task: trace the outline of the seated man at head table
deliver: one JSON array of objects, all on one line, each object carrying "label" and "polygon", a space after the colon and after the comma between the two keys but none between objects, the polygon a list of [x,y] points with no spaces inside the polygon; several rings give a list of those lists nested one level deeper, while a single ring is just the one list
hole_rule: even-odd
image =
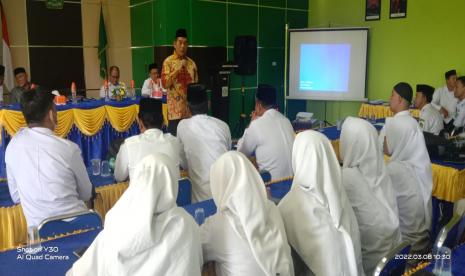
[{"label": "seated man at head table", "polygon": [[54,96],[49,90],[37,88],[32,90],[23,92],[21,99],[21,109],[28,126],[19,130],[8,145],[5,157],[9,190],[14,203],[21,203],[28,226],[38,226],[45,218],[80,211],[87,209],[84,201],[90,200],[92,193],[92,185],[90,181],[78,146],[70,141],[56,136],[53,132],[57,124],[57,111],[53,102]]},{"label": "seated man at head table", "polygon": [[151,97],[153,92],[157,91],[162,92],[162,85],[160,76],[157,64],[155,63],[151,63],[153,64],[150,64],[148,69],[149,77],[144,81],[141,92],[141,95],[145,97]]},{"label": "seated man at head table", "polygon": [[444,126],[443,122],[443,118],[437,109],[433,107],[430,103],[431,103],[434,91],[434,88],[428,85],[422,84],[418,84],[416,88],[415,108],[419,109],[420,113],[419,124],[421,129],[425,132],[431,133],[435,135],[439,135]]},{"label": "seated man at head table", "polygon": [[[185,167],[185,162],[181,153],[182,149],[178,139],[170,134],[164,134],[161,129],[163,124],[162,101],[150,98],[141,98],[139,105],[139,111],[137,120],[141,134],[127,138],[121,146],[116,157],[114,175],[116,180],[119,182],[125,181],[128,177],[131,179],[136,165],[146,156],[156,153],[163,153],[172,158],[178,168],[180,166]],[[179,171],[177,177],[180,178]]]},{"label": "seated man at head table", "polygon": [[[111,66],[109,69],[108,82],[108,94],[109,98],[112,98],[112,91],[115,89],[119,88],[121,85],[120,81],[119,83],[120,75],[120,71],[119,67],[115,66]],[[105,98],[106,90],[105,92],[106,88],[104,84],[100,90],[100,98]]]},{"label": "seated man at head table", "polygon": [[454,130],[451,132],[452,136],[459,135],[464,136],[463,131],[465,124],[465,76],[462,76],[457,79],[457,84],[454,93],[455,96],[458,100],[459,101],[456,107],[456,111],[454,120],[453,121]]},{"label": "seated man at head table", "polygon": [[208,100],[205,86],[201,84],[189,84],[187,91],[187,96],[188,108],[192,116],[191,118],[181,120],[178,126],[177,135],[183,147],[183,153],[187,161],[189,176],[192,181],[192,196],[193,202],[203,201],[212,198],[209,179],[210,177],[210,166],[224,153],[231,149],[231,135],[228,125],[224,122],[216,118],[207,115],[208,111]]},{"label": "seated man at head table", "polygon": [[255,151],[256,160],[259,170],[267,170],[271,175],[272,180],[280,179],[292,176],[291,155],[295,134],[292,126],[289,120],[283,115],[275,109],[276,103],[276,89],[270,85],[260,84],[257,89],[255,100],[255,109],[252,115],[250,126],[244,132],[243,137],[238,141],[237,150],[250,157]]},{"label": "seated man at head table", "polygon": [[449,133],[453,128],[453,120],[455,116],[457,101],[458,103],[457,99],[454,95],[454,91],[456,86],[457,74],[455,69],[446,72],[445,75],[446,85],[435,90],[431,104],[440,112],[443,117],[444,123],[444,127]]},{"label": "seated man at head table", "polygon": [[23,92],[27,91],[33,88],[33,84],[31,84],[28,80],[28,75],[23,67],[19,67],[14,69],[14,73],[15,79],[17,86],[12,89],[10,93],[10,103],[12,104],[16,104],[20,103]]},{"label": "seated man at head table", "polygon": [[390,101],[390,105],[391,111],[395,114],[393,118],[388,118],[383,129],[385,134],[383,143],[384,153],[391,157],[387,164],[387,171],[391,179],[396,196],[399,214],[400,227],[402,234],[402,239],[411,243],[411,252],[422,254],[427,252],[431,249],[430,231],[432,212],[431,198],[432,190],[432,169],[423,134],[417,121],[411,117],[408,110],[413,92],[411,88],[407,83],[401,82],[394,87]]}]

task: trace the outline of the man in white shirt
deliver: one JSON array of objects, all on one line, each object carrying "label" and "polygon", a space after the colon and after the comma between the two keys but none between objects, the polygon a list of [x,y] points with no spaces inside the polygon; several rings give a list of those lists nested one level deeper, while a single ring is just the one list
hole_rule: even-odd
[{"label": "man in white shirt", "polygon": [[148,69],[149,73],[149,78],[144,81],[141,92],[142,96],[146,97],[150,97],[152,96],[152,92],[157,90],[162,93],[162,89],[161,80],[159,77],[159,71],[156,63],[151,63],[153,64],[150,64]]},{"label": "man in white shirt", "polygon": [[212,198],[210,187],[210,166],[223,154],[231,149],[231,135],[228,125],[222,121],[216,118],[207,115],[208,109],[208,103],[206,91],[206,87],[201,84],[189,84],[187,91],[187,97],[188,107],[192,116],[191,118],[181,120],[178,126],[177,135],[183,147],[183,154],[187,160],[187,164],[189,175],[192,181],[192,202],[198,202]]},{"label": "man in white shirt", "polygon": [[443,118],[439,112],[430,103],[432,99],[434,91],[434,88],[428,85],[422,84],[417,84],[416,90],[415,107],[420,110],[420,114],[419,123],[421,129],[425,132],[428,132],[438,136],[444,126],[443,122]]},{"label": "man in white shirt", "polygon": [[[109,69],[108,82],[108,94],[109,98],[113,98],[112,91],[115,89],[120,87],[119,79],[120,77],[120,72],[119,67],[115,66],[111,66]],[[105,98],[105,89],[106,89],[105,85],[103,85],[100,90],[100,98]]]},{"label": "man in white shirt", "polygon": [[413,91],[409,84],[401,82],[394,87],[390,101],[390,106],[391,110],[395,115],[391,118],[387,118],[386,123],[383,129],[385,134],[384,143],[384,153],[391,157],[387,165],[387,170],[395,191],[399,214],[400,227],[402,234],[402,239],[408,241],[412,244],[412,252],[425,254],[430,249],[431,243],[429,236],[431,224],[432,209],[431,204],[432,180],[432,171],[430,159],[427,151],[423,134],[416,120],[412,118],[408,109],[412,98]]},{"label": "man in white shirt", "polygon": [[454,92],[455,97],[457,98],[459,102],[458,103],[456,107],[457,111],[456,110],[456,115],[453,124],[454,126],[454,130],[452,134],[453,136],[462,132],[465,125],[465,76],[464,76],[457,78],[457,85]]},{"label": "man in white shirt", "polygon": [[238,142],[237,149],[248,157],[255,153],[257,163],[260,170],[266,170],[270,173],[273,180],[289,177],[293,175],[291,160],[291,156],[295,133],[289,120],[275,109],[276,101],[276,91],[274,87],[262,84],[258,86],[256,94],[255,110],[252,114],[251,122],[249,126],[245,131],[242,138]]},{"label": "man in white shirt", "polygon": [[455,70],[451,70],[445,73],[446,86],[437,88],[433,95],[432,104],[436,109],[440,112],[444,119],[445,129],[449,131],[453,128],[451,121],[452,121],[455,115],[457,100],[454,96],[454,90],[456,85],[457,75]]},{"label": "man in white shirt", "polygon": [[54,216],[80,211],[87,210],[84,202],[91,198],[92,186],[82,159],[79,147],[71,141],[55,136],[53,132],[57,124],[57,112],[53,102],[54,96],[50,91],[34,89],[22,93],[21,100],[21,109],[28,126],[19,130],[8,145],[5,158],[7,169],[8,184],[11,197],[15,203],[21,203],[28,226],[38,226],[44,219]]},{"label": "man in white shirt", "polygon": [[181,146],[177,138],[169,134],[164,134],[161,129],[163,122],[162,105],[161,101],[150,98],[141,98],[139,105],[139,113],[137,119],[141,134],[127,138],[121,146],[116,158],[114,175],[116,180],[120,182],[124,181],[133,177],[134,170],[139,161],[150,154],[157,153],[163,153],[173,159],[177,167],[181,166],[185,168],[185,163],[182,159],[181,152]]}]

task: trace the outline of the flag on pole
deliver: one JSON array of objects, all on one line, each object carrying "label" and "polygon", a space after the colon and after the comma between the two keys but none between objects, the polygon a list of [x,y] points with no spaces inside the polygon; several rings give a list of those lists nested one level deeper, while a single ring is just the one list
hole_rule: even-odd
[{"label": "flag on pole", "polygon": [[5,68],[4,79],[4,83],[8,90],[11,91],[14,87],[12,60],[11,59],[10,45],[7,26],[6,20],[4,12],[2,3],[0,1],[0,9],[2,25],[2,41],[3,47],[2,51],[3,57],[3,65]]},{"label": "flag on pole", "polygon": [[99,30],[99,37],[98,52],[98,56],[100,63],[100,76],[104,79],[108,78],[107,77],[107,60],[106,56],[107,42],[107,38],[104,21],[103,12],[103,6],[101,5],[100,15]]}]

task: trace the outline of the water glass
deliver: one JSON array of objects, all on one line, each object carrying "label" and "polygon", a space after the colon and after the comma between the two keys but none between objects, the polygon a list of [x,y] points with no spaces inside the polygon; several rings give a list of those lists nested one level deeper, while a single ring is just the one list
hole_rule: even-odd
[{"label": "water glass", "polygon": [[376,115],[375,114],[371,114],[370,117],[370,123],[372,124],[376,124]]},{"label": "water glass", "polygon": [[443,276],[450,276],[452,275],[451,270],[451,249],[447,247],[443,246],[443,247],[438,248],[434,257],[435,261],[433,272],[433,274]]},{"label": "water glass", "polygon": [[107,177],[111,175],[110,170],[110,168],[109,161],[105,161],[107,160],[101,162],[101,172],[100,172],[102,177]]},{"label": "water glass", "polygon": [[338,132],[339,130],[340,132],[342,125],[342,120],[337,120],[336,124]]},{"label": "water glass", "polygon": [[195,210],[194,217],[196,222],[200,225],[204,223],[205,219],[205,213],[203,208],[198,208]]},{"label": "water glass", "polygon": [[93,159],[91,160],[92,170],[92,174],[95,175],[100,175],[101,164],[101,160],[99,159]]},{"label": "water glass", "polygon": [[28,254],[35,254],[40,252],[42,248],[41,243],[39,232],[37,227],[35,226],[32,226],[28,227],[28,236],[26,252]]},{"label": "water glass", "polygon": [[325,127],[325,123],[322,119],[320,122],[319,120],[319,128],[320,130],[324,128]]}]

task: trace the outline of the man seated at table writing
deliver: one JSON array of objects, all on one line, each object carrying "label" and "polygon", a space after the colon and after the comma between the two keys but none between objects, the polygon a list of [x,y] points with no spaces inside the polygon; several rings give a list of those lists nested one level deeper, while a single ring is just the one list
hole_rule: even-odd
[{"label": "man seated at table writing", "polygon": [[275,109],[276,103],[276,91],[273,86],[260,84],[258,87],[256,94],[255,110],[252,114],[251,122],[249,127],[245,131],[242,138],[238,141],[237,150],[248,156],[252,155],[255,151],[256,160],[260,170],[267,170],[271,175],[274,180],[288,177],[293,175],[291,159],[292,148],[295,136],[292,125],[288,119]]},{"label": "man seated at table writing", "polygon": [[14,69],[14,74],[17,85],[17,86],[12,89],[10,93],[10,103],[12,104],[16,104],[20,103],[23,92],[28,90],[31,89],[31,84],[28,80],[28,75],[23,67],[19,67]]},{"label": "man seated at table writing", "polygon": [[70,141],[56,136],[54,130],[57,124],[57,111],[53,102],[54,96],[50,91],[37,88],[23,93],[21,97],[21,109],[28,126],[19,130],[12,139],[7,148],[5,157],[9,190],[14,203],[21,203],[28,226],[38,226],[45,218],[80,211],[87,209],[84,201],[91,199],[92,187],[79,148],[76,144]]},{"label": "man seated at table writing", "polygon": [[181,146],[177,138],[169,134],[164,134],[161,128],[163,123],[162,104],[160,100],[149,98],[141,98],[139,105],[139,111],[137,120],[141,134],[127,138],[121,146],[116,158],[114,175],[116,180],[119,182],[125,181],[128,177],[131,179],[136,165],[146,156],[156,153],[163,153],[171,157],[178,167],[186,163],[182,161],[181,154]]},{"label": "man seated at table writing", "polygon": [[183,153],[187,160],[189,175],[192,180],[192,196],[193,202],[203,201],[212,198],[209,179],[210,177],[210,166],[224,153],[231,149],[231,135],[228,125],[224,122],[216,118],[207,115],[208,109],[208,104],[206,88],[203,84],[189,84],[187,91],[187,97],[188,107],[192,115],[190,119],[184,119],[179,123],[178,128],[177,135],[183,147]]}]

